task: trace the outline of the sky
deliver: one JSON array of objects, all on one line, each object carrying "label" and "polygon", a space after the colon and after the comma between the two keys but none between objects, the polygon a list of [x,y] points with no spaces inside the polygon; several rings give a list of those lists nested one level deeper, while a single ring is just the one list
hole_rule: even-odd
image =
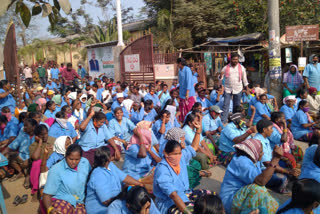
[{"label": "sky", "polygon": [[[37,28],[36,33],[32,33],[34,38],[44,39],[51,38],[54,37],[48,32],[47,31],[49,25],[50,25],[47,17],[43,18],[39,14],[37,17],[33,17],[31,21],[32,22],[37,26]],[[145,5],[143,1],[144,0],[121,0],[121,4],[122,8],[124,8],[133,7],[134,11],[133,13],[135,16],[139,14],[140,8],[144,6]],[[105,14],[102,14],[101,10],[93,6],[89,5],[85,5],[85,8],[89,15],[93,18],[95,24],[96,23],[98,22],[98,17],[101,17]],[[80,0],[69,0],[71,4],[73,11],[74,11],[80,7]],[[107,16],[112,16],[113,12],[111,10],[109,15],[108,13]],[[61,12],[64,17],[66,15],[62,12]],[[92,3],[96,0],[91,0]],[[52,4],[53,1],[54,0],[50,0]],[[115,3],[115,0],[112,1]]]}]

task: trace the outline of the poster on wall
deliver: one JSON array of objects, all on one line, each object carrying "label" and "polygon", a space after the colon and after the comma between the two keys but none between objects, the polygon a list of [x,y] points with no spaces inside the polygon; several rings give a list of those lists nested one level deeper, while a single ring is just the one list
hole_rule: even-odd
[{"label": "poster on wall", "polygon": [[292,63],[292,49],[290,48],[285,48],[286,63]]},{"label": "poster on wall", "polygon": [[158,79],[174,79],[178,77],[175,74],[174,64],[156,64],[154,65],[155,73],[155,78]]},{"label": "poster on wall", "polygon": [[210,71],[212,68],[212,56],[210,52],[206,52],[205,54],[204,52],[204,59],[206,63],[206,75],[210,75]]},{"label": "poster on wall", "polygon": [[216,73],[220,73],[223,67],[224,59],[222,58],[215,58],[215,71]]},{"label": "poster on wall", "polygon": [[140,61],[139,54],[132,54],[130,55],[124,55],[125,72],[139,72],[140,70]]},{"label": "poster on wall", "polygon": [[92,48],[88,49],[88,57],[89,75],[93,77],[94,78],[98,77],[102,74],[107,77],[110,78],[114,78],[114,66],[113,55],[112,46],[106,46],[108,47],[104,47]]}]

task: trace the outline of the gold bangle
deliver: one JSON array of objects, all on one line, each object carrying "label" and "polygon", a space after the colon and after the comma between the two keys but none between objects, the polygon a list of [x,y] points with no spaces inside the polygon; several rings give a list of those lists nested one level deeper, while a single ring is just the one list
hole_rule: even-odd
[{"label": "gold bangle", "polygon": [[51,206],[47,209],[47,214],[50,214],[51,212],[54,208],[55,207]]},{"label": "gold bangle", "polygon": [[283,133],[287,133],[288,131],[289,130],[285,129],[284,128]]},{"label": "gold bangle", "polygon": [[201,132],[196,132],[196,134],[201,134]]}]

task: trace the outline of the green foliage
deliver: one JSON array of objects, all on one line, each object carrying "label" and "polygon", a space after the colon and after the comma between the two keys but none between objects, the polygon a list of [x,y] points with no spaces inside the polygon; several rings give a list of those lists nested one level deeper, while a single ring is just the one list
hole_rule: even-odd
[{"label": "green foliage", "polygon": [[[114,18],[109,21],[103,22],[105,23],[101,26],[105,26],[107,27],[103,28],[100,26],[95,26],[95,29],[91,36],[85,41],[90,44],[108,42],[117,40],[118,35],[117,32],[117,24],[115,16]],[[128,40],[130,37],[130,33],[124,30],[123,35],[124,40]]]},{"label": "green foliage", "polygon": [[[205,42],[208,37],[223,37],[234,36],[256,32],[264,33],[267,39],[268,25],[268,0],[174,0],[144,0],[149,18],[152,19],[151,26],[157,26],[152,29],[155,36],[155,41],[166,50],[185,46],[190,43],[194,46],[201,43]],[[320,21],[320,2],[317,0],[280,0],[280,22],[281,34],[285,33],[285,26],[297,25],[318,24]],[[178,45],[175,41],[175,37],[173,33],[178,31],[180,28],[184,28],[185,35],[178,35],[186,42]],[[191,38],[188,39],[188,32],[191,32]]]},{"label": "green foliage", "polygon": [[175,50],[175,49],[192,47],[196,43],[204,42],[209,36],[213,36],[232,35],[232,31],[235,25],[230,18],[230,13],[233,7],[230,5],[229,0],[217,0],[213,1],[203,0],[164,0],[160,1],[154,0],[145,0],[146,5],[149,16],[149,18],[157,20],[151,24],[157,26],[152,30],[155,35],[155,40],[161,48],[159,49],[168,50]]},{"label": "green foliage", "polygon": [[20,4],[16,3],[18,4],[16,5],[20,5],[16,7],[16,13],[19,13],[21,18],[21,19],[26,27],[28,27],[31,19],[31,14],[29,9],[24,3],[20,2],[18,3]]},{"label": "green foliage", "polygon": [[[267,37],[268,25],[268,1],[260,0],[244,1],[246,0],[236,0],[232,2],[234,7],[233,11],[236,15],[235,20],[238,24],[237,31],[235,31],[239,34],[243,34],[247,33],[260,32],[264,33]],[[279,0],[280,14],[280,26],[281,34],[285,34],[285,26],[299,25],[318,24],[320,21],[320,6],[319,1],[315,0]]]},{"label": "green foliage", "polygon": [[[70,0],[53,0],[54,4],[52,5],[46,1],[24,0],[2,0],[1,3],[2,5],[0,11],[0,17],[4,15],[9,9],[15,5],[15,12],[17,15],[19,14],[22,21],[26,28],[27,27],[29,26],[31,20],[31,16],[36,16],[40,14],[42,11],[42,17],[48,17],[52,29],[54,29],[56,23],[57,23],[58,19],[58,15],[60,15],[60,9],[61,7],[65,14],[69,14],[71,11],[71,5],[69,1]],[[25,5],[28,3],[28,5],[33,5],[32,8],[32,13],[31,13],[29,8]]]}]

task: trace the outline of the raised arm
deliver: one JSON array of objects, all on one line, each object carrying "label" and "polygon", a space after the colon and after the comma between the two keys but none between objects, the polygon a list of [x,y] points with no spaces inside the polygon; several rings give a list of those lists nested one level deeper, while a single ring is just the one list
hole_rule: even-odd
[{"label": "raised arm", "polygon": [[193,121],[193,124],[196,128],[196,130],[194,138],[191,145],[195,151],[197,151],[199,147],[200,137],[200,136],[202,132],[202,119],[201,117],[200,122]]},{"label": "raised arm", "polygon": [[94,115],[95,113],[92,107],[91,109],[90,107],[89,112],[90,112],[87,117],[80,125],[80,131],[83,131],[81,132],[85,131],[86,128],[88,124]]},{"label": "raised arm", "polygon": [[0,94],[0,99],[7,97],[12,91],[11,90],[1,93]]},{"label": "raised arm", "polygon": [[160,135],[161,134],[164,134],[166,130],[165,124],[166,126],[165,121],[166,116],[167,118],[167,114],[163,114],[163,116],[161,126],[159,130]]},{"label": "raised arm", "polygon": [[236,137],[232,140],[235,144],[241,143],[242,142],[253,133],[255,132],[255,128],[253,127],[249,127],[251,128],[247,130],[243,135]]},{"label": "raised arm", "polygon": [[43,144],[42,139],[37,136],[36,135],[35,139],[38,143],[38,146],[37,147],[33,153],[32,155],[31,153],[31,157],[33,160],[37,160],[40,159],[41,154],[41,150],[42,144]]},{"label": "raised arm", "polygon": [[276,169],[276,166],[278,166],[278,163],[283,154],[283,151],[281,147],[277,146],[275,146],[273,152],[273,156],[272,160],[269,163],[266,169],[262,171],[262,173],[255,178],[254,183],[255,183],[260,186],[265,186],[269,181],[274,173]]},{"label": "raised arm", "polygon": [[252,105],[250,106],[252,114],[251,115],[250,119],[246,124],[246,125],[248,128],[252,126],[254,118],[256,113],[256,109],[255,106]]}]

